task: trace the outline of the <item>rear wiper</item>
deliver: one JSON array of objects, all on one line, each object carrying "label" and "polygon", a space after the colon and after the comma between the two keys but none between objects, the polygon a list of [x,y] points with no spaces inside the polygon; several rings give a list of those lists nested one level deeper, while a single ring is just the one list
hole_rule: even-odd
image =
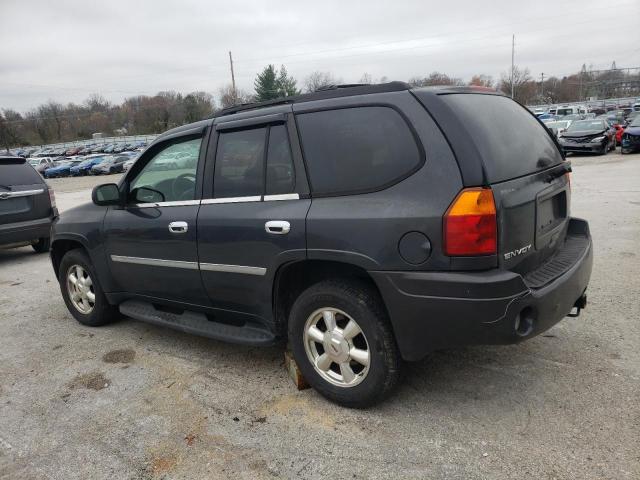
[{"label": "rear wiper", "polygon": [[572,172],[572,168],[570,164],[571,163],[565,163],[560,166],[563,168],[560,168],[556,169],[547,176],[545,180],[547,183],[551,183],[553,180],[566,174],[567,173]]}]

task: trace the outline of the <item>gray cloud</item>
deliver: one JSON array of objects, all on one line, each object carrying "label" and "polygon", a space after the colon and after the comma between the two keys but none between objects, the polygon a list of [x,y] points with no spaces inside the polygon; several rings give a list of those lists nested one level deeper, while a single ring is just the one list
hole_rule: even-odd
[{"label": "gray cloud", "polygon": [[561,76],[578,70],[583,63],[606,69],[614,59],[619,67],[640,65],[640,51],[635,24],[640,16],[640,1],[618,0],[613,4],[592,0],[518,2],[463,0],[448,2],[409,0],[394,3],[380,0],[307,2],[246,0],[225,2],[148,0],[140,1],[1,0],[0,13],[4,25],[0,32],[0,108],[13,108],[23,111],[51,99],[61,102],[82,102],[90,93],[100,93],[114,102],[135,94],[153,94],[161,90],[216,92],[218,88],[230,82],[227,51],[233,50],[238,86],[252,91],[254,75],[267,63],[284,64],[299,81],[314,70],[329,71],[346,82],[356,82],[365,71],[375,77],[404,80],[436,70],[465,79],[481,73],[498,77],[510,67],[511,34],[516,33],[516,64],[529,67],[533,75]]}]

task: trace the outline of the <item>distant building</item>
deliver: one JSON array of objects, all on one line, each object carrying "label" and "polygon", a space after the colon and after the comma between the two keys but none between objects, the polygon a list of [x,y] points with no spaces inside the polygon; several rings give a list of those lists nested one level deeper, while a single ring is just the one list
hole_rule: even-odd
[{"label": "distant building", "polygon": [[100,132],[96,132],[98,133],[93,133],[92,136],[93,139],[97,139],[104,138],[104,134]]}]

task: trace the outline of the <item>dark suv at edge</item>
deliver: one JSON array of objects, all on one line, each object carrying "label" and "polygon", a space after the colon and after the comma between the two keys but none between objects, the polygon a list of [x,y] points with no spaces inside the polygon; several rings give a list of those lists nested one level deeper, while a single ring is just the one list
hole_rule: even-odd
[{"label": "dark suv at edge", "polygon": [[323,395],[346,406],[363,407],[388,395],[398,378],[402,360],[415,361],[435,350],[459,345],[515,343],[536,336],[587,303],[585,293],[592,268],[592,244],[587,222],[570,216],[570,168],[552,135],[526,108],[494,91],[471,88],[410,88],[402,82],[379,85],[340,87],[301,96],[227,110],[215,118],[169,130],[153,142],[119,183],[95,187],[92,203],[65,212],[53,228],[52,261],[67,306],[78,322],[101,326],[119,314],[217,339],[262,346],[286,338],[304,377]]},{"label": "dark suv at edge", "polygon": [[0,156],[0,248],[7,248],[31,245],[36,252],[43,253],[49,251],[51,224],[58,214],[55,204],[55,198],[53,192],[33,167],[23,157],[5,156]]}]

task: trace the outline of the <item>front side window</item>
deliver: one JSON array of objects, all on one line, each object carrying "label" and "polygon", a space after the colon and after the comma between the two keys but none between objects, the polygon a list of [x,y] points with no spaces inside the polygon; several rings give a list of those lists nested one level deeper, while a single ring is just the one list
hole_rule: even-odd
[{"label": "front side window", "polygon": [[214,197],[219,198],[258,196],[263,194],[264,178],[264,152],[267,127],[253,129],[225,132],[220,133],[217,148],[214,177]]},{"label": "front side window", "polygon": [[183,140],[184,141],[173,142],[155,154],[130,183],[130,198],[133,202],[141,203],[195,200],[196,180],[196,171],[202,138]]},{"label": "front side window", "polygon": [[415,139],[407,124],[398,112],[388,107],[372,106],[368,107],[347,108],[298,114],[297,118],[304,152],[314,193],[333,195],[377,190],[398,181],[420,166],[422,157]]}]

